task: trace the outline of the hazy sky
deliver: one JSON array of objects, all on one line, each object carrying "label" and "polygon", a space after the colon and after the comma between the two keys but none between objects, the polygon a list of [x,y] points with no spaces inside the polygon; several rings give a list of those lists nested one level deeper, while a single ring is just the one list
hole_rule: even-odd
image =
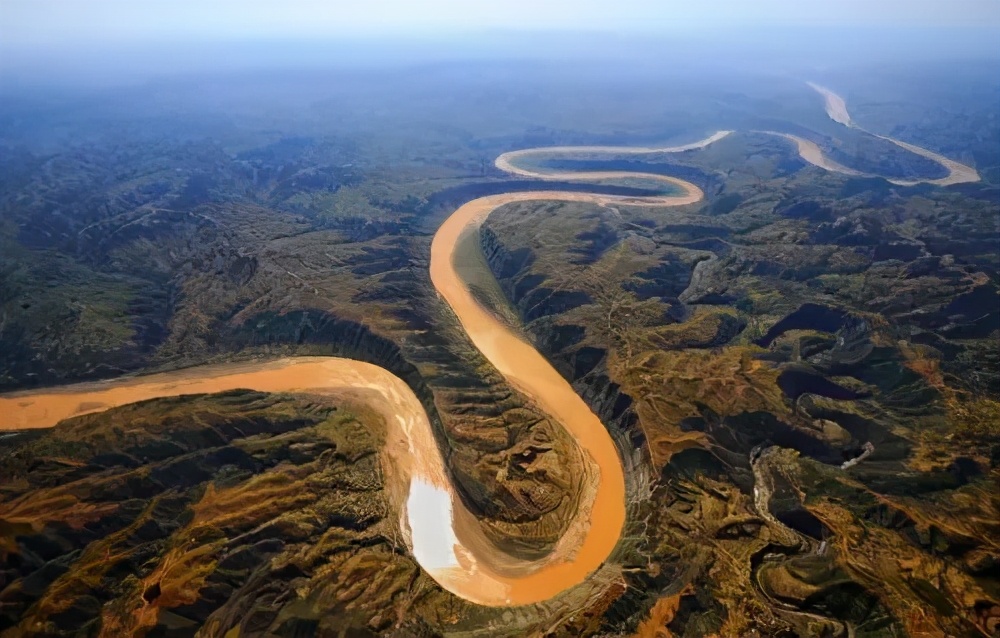
[{"label": "hazy sky", "polygon": [[512,0],[0,0],[0,39],[34,48],[60,47],[73,42],[87,41],[107,43],[188,39],[240,39],[256,37],[313,37],[397,33],[461,32],[486,29],[651,30],[683,30],[695,27],[772,26],[958,27],[969,26],[1000,28],[1000,0]]}]

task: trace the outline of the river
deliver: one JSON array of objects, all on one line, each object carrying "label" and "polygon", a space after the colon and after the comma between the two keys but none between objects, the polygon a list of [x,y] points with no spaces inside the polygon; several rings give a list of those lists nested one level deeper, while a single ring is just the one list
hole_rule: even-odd
[{"label": "river", "polygon": [[[496,167],[513,174],[539,179],[591,181],[640,178],[669,185],[672,193],[637,197],[554,191],[518,192],[482,197],[462,205],[440,226],[431,245],[430,277],[435,289],[455,315],[473,344],[517,390],[569,433],[582,451],[582,496],[566,532],[548,556],[530,562],[497,549],[456,494],[424,408],[409,386],[387,370],[361,361],[332,357],[298,357],[262,362],[199,366],[177,371],[0,395],[0,431],[51,427],[64,419],[153,398],[241,389],[333,395],[347,391],[362,395],[385,418],[387,429],[382,459],[390,502],[396,506],[404,539],[420,566],[444,588],[469,601],[488,606],[522,605],[544,601],[585,580],[605,562],[620,538],[625,521],[625,484],[621,460],[608,430],[568,383],[531,344],[526,342],[477,302],[455,267],[455,251],[461,237],[477,230],[490,213],[508,203],[550,200],[665,207],[692,204],[704,198],[701,189],[687,181],[659,174],[620,172],[548,172],[517,166],[517,160],[536,155],[565,155],[674,153],[698,149],[725,138],[731,131],[719,131],[701,141],[677,147],[558,147],[518,150],[499,156]],[[884,138],[949,167],[949,177],[927,182],[942,185],[978,179],[975,170],[910,144]],[[774,133],[794,141],[803,159],[827,170],[854,175],[862,174],[826,159],[817,145],[789,134]],[[844,101],[827,89],[812,85],[826,97],[828,114],[840,123],[853,127]]]},{"label": "river", "polygon": [[[551,191],[509,193],[475,199],[458,208],[442,225],[432,241],[430,275],[435,289],[455,315],[475,346],[518,391],[570,434],[580,448],[584,462],[580,470],[584,492],[566,532],[549,556],[529,562],[497,549],[455,492],[427,415],[418,398],[403,381],[383,368],[356,360],[333,357],[298,357],[262,362],[198,366],[177,371],[0,395],[0,431],[52,427],[65,418],[98,412],[130,403],[162,397],[243,389],[328,395],[349,391],[363,394],[385,419],[387,430],[382,459],[390,501],[397,506],[403,537],[421,567],[444,588],[469,601],[488,606],[524,605],[546,600],[586,579],[605,562],[619,540],[625,520],[625,483],[621,461],[609,432],[572,387],[531,344],[527,343],[477,302],[454,266],[456,244],[465,233],[474,232],[492,211],[511,202],[554,200],[660,206],[691,204],[704,198],[701,190],[690,182],[661,175],[613,172],[543,174],[514,168],[506,155],[496,161],[501,168],[543,179],[602,180],[641,177],[669,185],[677,194],[632,197]],[[612,149],[618,153],[675,152],[700,148],[725,136],[722,131],[702,141],[681,147],[658,149]],[[532,149],[530,153],[561,153],[568,149]]]}]

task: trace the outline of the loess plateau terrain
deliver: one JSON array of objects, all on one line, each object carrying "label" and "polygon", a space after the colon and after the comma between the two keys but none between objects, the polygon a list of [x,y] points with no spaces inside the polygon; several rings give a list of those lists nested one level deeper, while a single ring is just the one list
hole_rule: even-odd
[{"label": "loess plateau terrain", "polygon": [[[0,413],[0,636],[397,637],[466,636],[782,636],[849,637],[1000,636],[1000,90],[998,66],[896,70],[900,83],[888,89],[878,70],[829,70],[819,80],[844,92],[856,130],[826,117],[822,96],[798,79],[706,69],[700,76],[645,67],[618,79],[616,68],[486,62],[355,73],[278,73],[266,83],[232,75],[61,95],[28,89],[0,103],[0,393],[9,393],[215,364],[249,364],[305,355],[348,357],[379,365],[405,381],[425,409],[455,492],[493,546],[528,562],[553,554],[588,494],[586,450],[480,352],[430,279],[431,242],[453,211],[476,197],[526,191],[592,192],[636,198],[677,193],[651,179],[545,180],[503,171],[493,163],[502,153],[543,146],[681,146],[721,130],[733,132],[703,147],[672,153],[580,152],[524,159],[518,166],[530,171],[648,173],[690,181],[705,197],[672,207],[617,201],[520,201],[501,206],[456,242],[455,267],[478,302],[545,357],[608,429],[625,475],[625,525],[614,551],[589,578],[544,602],[510,607],[478,606],[442,588],[415,560],[385,478],[386,419],[363,391],[320,396],[240,390],[150,400],[68,419],[49,429],[18,429]],[[975,169],[978,180],[948,186],[889,182],[941,179],[944,167],[868,131],[932,150]],[[771,130],[800,137],[857,175],[822,170]]]}]

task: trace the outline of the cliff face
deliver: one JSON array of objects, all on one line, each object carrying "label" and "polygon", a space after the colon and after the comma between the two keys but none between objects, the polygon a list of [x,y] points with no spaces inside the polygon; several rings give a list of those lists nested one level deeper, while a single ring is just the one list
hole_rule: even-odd
[{"label": "cliff face", "polygon": [[338,318],[318,309],[308,309],[281,314],[263,313],[235,326],[231,326],[221,334],[217,347],[220,352],[249,352],[298,347],[305,349],[322,348],[325,355],[346,357],[366,361],[385,368],[405,381],[420,399],[432,420],[440,428],[440,418],[434,405],[431,389],[416,367],[406,359],[399,345],[358,322]]},{"label": "cliff face", "polygon": [[630,415],[631,399],[622,393],[617,385],[599,381],[595,387],[580,382],[587,377],[606,378],[606,352],[596,348],[574,348],[584,336],[585,327],[573,325],[558,325],[546,319],[591,302],[588,294],[578,291],[557,291],[542,285],[545,277],[531,272],[534,256],[529,249],[509,250],[490,226],[485,223],[480,229],[479,242],[487,263],[507,298],[516,309],[539,349],[552,363],[560,373],[578,389],[601,419],[624,431],[634,425],[634,415]]},{"label": "cliff face", "polygon": [[609,560],[628,568],[623,580],[628,585],[621,590],[608,590],[606,602],[593,608],[597,615],[579,614],[576,621],[569,621],[564,628],[566,633],[584,632],[588,621],[609,630],[632,626],[648,607],[651,593],[669,586],[675,575],[672,571],[652,575],[645,571],[650,563],[650,543],[657,542],[649,533],[649,512],[663,505],[651,500],[657,478],[645,434],[640,426],[633,399],[611,378],[608,368],[609,353],[606,348],[582,344],[587,331],[584,326],[553,321],[561,314],[574,307],[591,302],[585,293],[556,293],[540,283],[544,278],[530,271],[535,257],[528,249],[509,250],[488,222],[480,228],[479,241],[488,265],[508,299],[520,315],[526,331],[536,347],[571,384],[611,433],[623,464],[626,483],[627,515],[621,541]]},{"label": "cliff face", "polygon": [[651,469],[648,448],[633,407],[633,399],[616,383],[610,379],[607,366],[607,349],[579,345],[587,329],[581,326],[553,322],[552,318],[591,301],[589,296],[579,291],[557,291],[541,285],[542,277],[529,271],[535,257],[528,249],[508,250],[497,234],[487,223],[480,228],[480,245],[488,265],[508,299],[517,310],[536,347],[569,382],[611,432],[625,465],[629,498],[639,498],[643,489],[647,489]]}]

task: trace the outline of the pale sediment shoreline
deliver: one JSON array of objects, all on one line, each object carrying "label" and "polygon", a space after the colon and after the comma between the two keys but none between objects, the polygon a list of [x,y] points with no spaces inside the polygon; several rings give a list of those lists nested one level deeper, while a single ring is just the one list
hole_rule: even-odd
[{"label": "pale sediment shoreline", "polygon": [[773,131],[760,131],[767,134],[782,137],[795,143],[799,156],[808,163],[826,170],[852,176],[866,176],[866,174],[856,170],[844,166],[832,160],[825,155],[820,147],[815,143],[795,135]]},{"label": "pale sediment shoreline", "polygon": [[849,127],[853,127],[854,125],[847,109],[845,100],[840,96],[829,89],[812,82],[807,82],[808,85],[824,97],[825,105],[825,109],[830,119],[843,125]]},{"label": "pale sediment shoreline", "polygon": [[[851,118],[844,99],[833,91],[815,83],[808,81],[808,85],[823,96],[826,112],[832,120],[848,127],[863,131],[878,138],[888,141],[908,151],[924,157],[941,165],[949,172],[944,178],[907,180],[884,178],[891,183],[902,186],[912,186],[924,183],[940,186],[947,186],[956,184],[978,182],[980,177],[977,171],[971,167],[924,148],[886,136],[869,132],[857,126]],[[825,169],[841,173],[871,177],[881,177],[860,172],[845,167],[825,157],[819,147],[812,143],[791,135],[776,133],[796,142],[801,157],[809,163]]]},{"label": "pale sediment shoreline", "polygon": [[[535,171],[517,166],[516,161],[532,155],[570,155],[609,154],[622,155],[668,153],[676,153],[703,148],[728,136],[733,131],[721,130],[706,138],[689,144],[671,147],[634,147],[612,146],[571,146],[541,147],[512,151],[501,154],[495,161],[496,167],[508,173],[520,176],[554,180],[586,180],[601,178],[599,173],[583,172],[553,172]],[[613,173],[614,177],[628,176],[637,177],[636,173]]]}]

